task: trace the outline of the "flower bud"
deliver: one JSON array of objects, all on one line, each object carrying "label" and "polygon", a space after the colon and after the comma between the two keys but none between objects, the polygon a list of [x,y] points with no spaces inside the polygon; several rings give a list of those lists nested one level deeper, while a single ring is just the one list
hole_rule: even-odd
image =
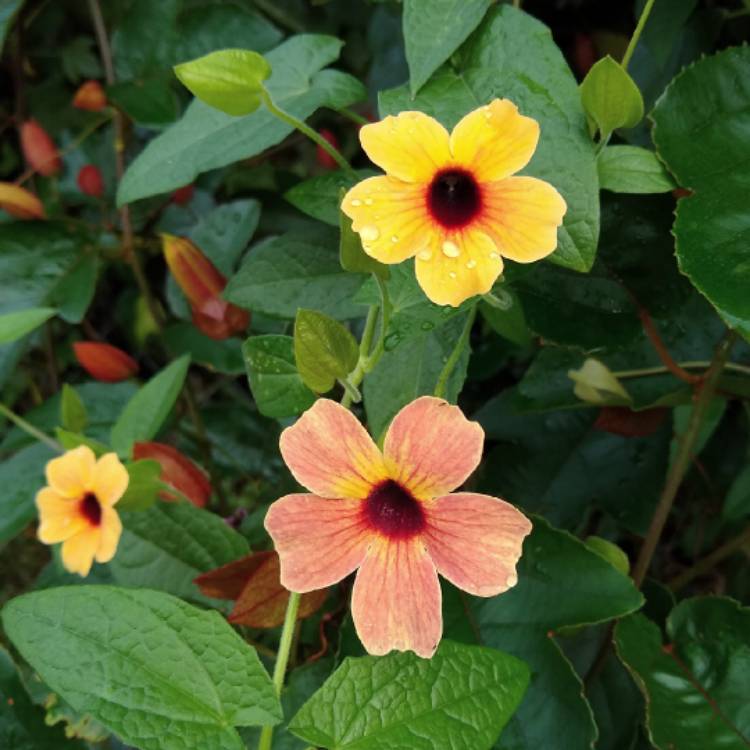
[{"label": "flower bud", "polygon": [[182,206],[187,205],[192,200],[194,193],[194,184],[191,183],[175,190],[171,197],[171,201],[176,204]]},{"label": "flower bud", "polygon": [[[211,486],[208,477],[196,464],[175,448],[169,445],[156,442],[135,442],[133,449],[133,456],[135,460],[148,459],[157,461],[161,467],[161,477],[162,481],[173,487],[197,507],[206,507],[211,495]],[[161,492],[160,497],[166,501],[180,501],[180,496],[167,492]]]},{"label": "flower bud", "polygon": [[30,168],[44,176],[53,176],[61,170],[62,165],[57,147],[44,129],[37,121],[32,119],[24,123],[20,129],[20,137],[21,147],[25,158]]},{"label": "flower bud", "polygon": [[189,240],[171,235],[163,234],[163,248],[167,263],[178,284],[186,296],[191,306],[194,325],[206,335],[215,339],[224,339],[234,334],[245,330],[249,323],[249,313],[225,301],[221,296],[226,284],[226,279],[203,253]]},{"label": "flower bud", "polygon": [[[338,169],[338,165],[331,155],[320,146],[317,146],[316,156],[318,164],[324,168],[330,170]],[[327,129],[320,129],[319,134],[335,148],[339,150],[339,142],[335,134],[331,131]]]},{"label": "flower bud", "polygon": [[38,198],[32,193],[24,188],[11,183],[4,182],[0,182],[0,208],[4,209],[9,215],[22,219],[41,219],[45,218],[45,212],[42,204]]},{"label": "flower bud", "polygon": [[600,361],[589,357],[579,370],[570,370],[567,375],[575,382],[574,393],[580,399],[588,403],[600,405],[619,404],[628,404],[632,402],[632,398],[610,370]]},{"label": "flower bud", "polygon": [[94,197],[98,198],[102,196],[104,192],[104,184],[101,172],[97,166],[89,164],[82,167],[77,176],[77,184],[82,193]]},{"label": "flower bud", "polygon": [[73,107],[83,110],[90,111],[100,111],[107,106],[107,100],[105,91],[99,82],[95,80],[88,80],[79,87],[74,96],[72,102]]},{"label": "flower bud", "polygon": [[138,366],[135,360],[122,350],[109,344],[92,341],[80,341],[73,344],[74,353],[79,363],[94,379],[105,382],[118,382],[133,376],[138,370]]}]

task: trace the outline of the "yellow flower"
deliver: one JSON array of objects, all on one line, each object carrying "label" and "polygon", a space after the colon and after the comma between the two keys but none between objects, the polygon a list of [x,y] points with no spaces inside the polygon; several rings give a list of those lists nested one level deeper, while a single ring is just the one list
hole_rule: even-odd
[{"label": "yellow flower", "polygon": [[39,540],[46,544],[62,543],[62,561],[67,570],[85,577],[89,573],[94,559],[101,563],[107,562],[114,557],[122,530],[122,524],[114,507],[126,490],[129,480],[127,471],[115,453],[108,453],[97,460],[92,450],[82,445],[47,463],[46,470],[47,485],[37,493],[36,502],[41,520],[37,532]]},{"label": "yellow flower", "polygon": [[341,209],[351,218],[366,253],[383,263],[394,264],[416,256],[416,276],[421,287],[434,303],[457,306],[473,295],[487,293],[503,270],[503,257],[525,264],[552,254],[557,244],[557,230],[566,211],[566,203],[554,187],[534,177],[511,177],[531,160],[539,137],[539,123],[522,115],[510,100],[497,99],[465,116],[449,134],[439,122],[419,111],[406,111],[360,129],[361,144],[371,160],[387,173],[360,182],[345,195]]}]

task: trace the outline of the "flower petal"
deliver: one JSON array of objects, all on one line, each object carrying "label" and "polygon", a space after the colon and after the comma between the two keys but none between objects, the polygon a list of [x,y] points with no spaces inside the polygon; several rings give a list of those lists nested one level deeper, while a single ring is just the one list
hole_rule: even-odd
[{"label": "flower petal", "polygon": [[527,263],[537,261],[553,252],[557,245],[557,229],[561,225],[567,206],[563,198],[553,186],[546,182],[532,177],[512,177],[501,181],[483,185],[484,208],[478,224],[482,231],[487,233],[494,240],[501,255],[520,263]]},{"label": "flower petal", "polygon": [[327,499],[310,494],[290,494],[271,504],[265,519],[265,526],[272,538],[281,563],[281,584],[289,590],[303,593],[327,587],[341,580],[357,568],[363,560],[372,537],[362,519],[361,500]]},{"label": "flower petal", "polygon": [[502,259],[494,241],[486,234],[475,229],[468,229],[461,231],[432,235],[430,247],[422,251],[417,255],[415,267],[418,282],[429,299],[436,304],[450,305],[456,307],[470,297],[488,292],[504,268]]},{"label": "flower petal", "polygon": [[398,541],[379,540],[372,545],[357,574],[353,590],[352,603],[353,620],[359,637],[369,654],[382,655],[394,649],[400,651],[411,650],[423,658],[429,658],[434,654],[442,634],[441,592],[435,567],[418,538]]},{"label": "flower petal", "polygon": [[456,493],[439,498],[433,503],[426,504],[427,528],[423,536],[428,552],[441,575],[468,593],[479,596],[493,596],[503,592],[517,583],[516,564],[521,555],[523,538],[530,533],[532,526],[529,520],[511,504],[494,497],[472,493]]},{"label": "flower petal", "polygon": [[129,474],[115,453],[109,453],[102,456],[97,462],[95,467],[92,488],[102,506],[106,507],[115,505],[123,495],[129,483]]},{"label": "flower petal", "polygon": [[468,420],[457,406],[453,406],[444,400],[429,396],[425,396],[415,400],[401,410],[392,421],[385,438],[384,455],[391,477],[401,483],[418,499],[428,499],[446,494],[463,483],[479,464],[483,448],[484,432],[479,424]]},{"label": "flower petal", "polygon": [[287,465],[298,482],[317,495],[330,498],[365,498],[373,486],[386,477],[383,460],[379,450],[357,418],[338,403],[328,399],[319,399],[294,425],[284,430],[280,439],[280,450]]},{"label": "flower petal", "polygon": [[92,488],[93,477],[96,460],[94,453],[88,446],[82,445],[48,462],[45,470],[48,483],[54,490],[64,497],[73,498],[79,498]]},{"label": "flower petal", "polygon": [[405,181],[425,183],[430,182],[436,171],[450,162],[449,135],[443,126],[433,118],[419,111],[404,111],[396,116],[388,116],[376,123],[366,125],[360,129],[360,140],[363,148],[371,160],[390,175]]},{"label": "flower petal", "polygon": [[406,182],[396,178],[381,176],[365,179],[349,190],[342,201],[342,211],[353,220],[352,228],[360,235],[365,252],[379,261],[388,264],[398,263],[413,256],[428,243],[432,224],[427,210],[424,185]]},{"label": "flower petal", "polygon": [[97,550],[95,555],[96,561],[102,563],[109,562],[115,555],[122,531],[122,524],[119,516],[117,512],[113,507],[103,507],[100,525],[100,538]]},{"label": "flower petal", "polygon": [[62,559],[63,565],[69,572],[78,574],[84,577],[89,573],[96,553],[99,546],[101,533],[99,527],[89,527],[64,542],[62,546]]},{"label": "flower petal", "polygon": [[480,183],[501,180],[523,168],[530,160],[536,148],[539,136],[539,125],[534,119],[520,115],[514,103],[504,99],[496,99],[491,103],[468,114],[455,126],[450,137],[450,147],[455,162],[469,170]]},{"label": "flower petal", "polygon": [[61,497],[56,491],[49,487],[45,487],[36,494],[36,503],[40,518],[37,534],[38,539],[45,544],[54,544],[66,540],[89,526],[79,510],[79,500]]}]

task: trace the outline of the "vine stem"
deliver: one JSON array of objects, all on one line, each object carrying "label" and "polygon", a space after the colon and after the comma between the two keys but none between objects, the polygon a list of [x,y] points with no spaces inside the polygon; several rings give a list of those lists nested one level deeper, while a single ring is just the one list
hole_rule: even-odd
[{"label": "vine stem", "polygon": [[721,561],[750,544],[750,525],[739,534],[722,545],[668,582],[668,587],[674,592],[678,591],[694,579],[699,576],[710,571]]},{"label": "vine stem", "polygon": [[[280,698],[283,686],[291,649],[301,594],[291,591],[287,607],[278,651],[273,674],[273,682],[276,693]],[[266,725],[262,728],[258,746],[258,750],[271,750],[273,735],[273,725]]]},{"label": "vine stem", "polygon": [[10,409],[0,402],[0,413],[32,437],[48,446],[54,451],[60,453],[64,452],[63,446],[58,442],[15,413]]},{"label": "vine stem", "polygon": [[[667,366],[655,366],[651,367],[619,371],[613,371],[613,375],[620,379],[624,379],[654,375],[665,374],[672,371]],[[675,363],[682,369],[700,369],[704,370],[710,367],[711,361],[687,361]],[[724,369],[727,371],[733,371],[744,374],[750,375],[750,367],[731,362],[726,362]]]},{"label": "vine stem", "polygon": [[705,414],[714,395],[719,378],[725,366],[732,346],[737,335],[730,331],[718,345],[710,367],[702,383],[696,386],[696,400],[685,433],[680,437],[678,450],[674,461],[668,472],[666,482],[642,545],[633,570],[633,578],[636,585],[640,588],[649,568],[655,551],[673,504],[676,494],[689,467]]},{"label": "vine stem", "polygon": [[621,63],[622,67],[626,70],[645,26],[647,20],[655,3],[655,0],[647,0],[647,1],[640,16]]},{"label": "vine stem", "polygon": [[477,306],[473,305],[468,314],[461,334],[454,348],[444,366],[438,378],[434,391],[434,395],[440,398],[444,398],[447,387],[448,381],[464,350],[468,343],[472,327],[476,316]]},{"label": "vine stem", "polygon": [[359,177],[344,156],[333,146],[329,142],[303,121],[295,117],[276,105],[267,91],[263,90],[262,96],[265,104],[269,111],[275,116],[305,135],[320,147],[333,158],[340,167],[357,181]]}]

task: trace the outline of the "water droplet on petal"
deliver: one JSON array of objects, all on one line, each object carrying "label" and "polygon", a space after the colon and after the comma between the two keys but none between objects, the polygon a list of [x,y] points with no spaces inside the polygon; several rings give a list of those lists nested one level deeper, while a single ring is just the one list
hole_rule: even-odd
[{"label": "water droplet on petal", "polygon": [[500,256],[497,252],[492,252],[489,254],[489,258],[493,260],[497,260],[501,257]]},{"label": "water droplet on petal", "polygon": [[454,272],[449,272],[449,276],[451,279],[455,279],[457,276],[458,275]]},{"label": "water droplet on petal", "polygon": [[391,238],[390,237],[392,243],[396,243],[400,240],[399,239],[397,235],[392,235]]},{"label": "water droplet on petal", "polygon": [[469,269],[472,269],[476,267],[477,263],[473,258],[466,263],[466,267]]},{"label": "water droplet on petal", "polygon": [[359,199],[355,199],[351,201],[351,205],[357,207],[362,205],[362,201],[359,200]]},{"label": "water droplet on petal", "polygon": [[380,233],[377,227],[373,225],[365,225],[360,231],[360,236],[364,242],[370,242],[379,239]]},{"label": "water droplet on petal", "polygon": [[517,575],[514,573],[507,576],[506,581],[506,585],[509,587],[515,586],[518,580]]},{"label": "water droplet on petal", "polygon": [[365,205],[373,205],[373,201],[374,202],[372,198],[366,198],[364,202],[365,202]]},{"label": "water droplet on petal", "polygon": [[423,261],[427,261],[431,259],[432,257],[432,252],[428,249],[424,249],[418,252],[418,258]]},{"label": "water droplet on petal", "polygon": [[454,258],[458,257],[460,254],[460,248],[453,242],[448,240],[442,243],[442,251],[447,257]]}]

